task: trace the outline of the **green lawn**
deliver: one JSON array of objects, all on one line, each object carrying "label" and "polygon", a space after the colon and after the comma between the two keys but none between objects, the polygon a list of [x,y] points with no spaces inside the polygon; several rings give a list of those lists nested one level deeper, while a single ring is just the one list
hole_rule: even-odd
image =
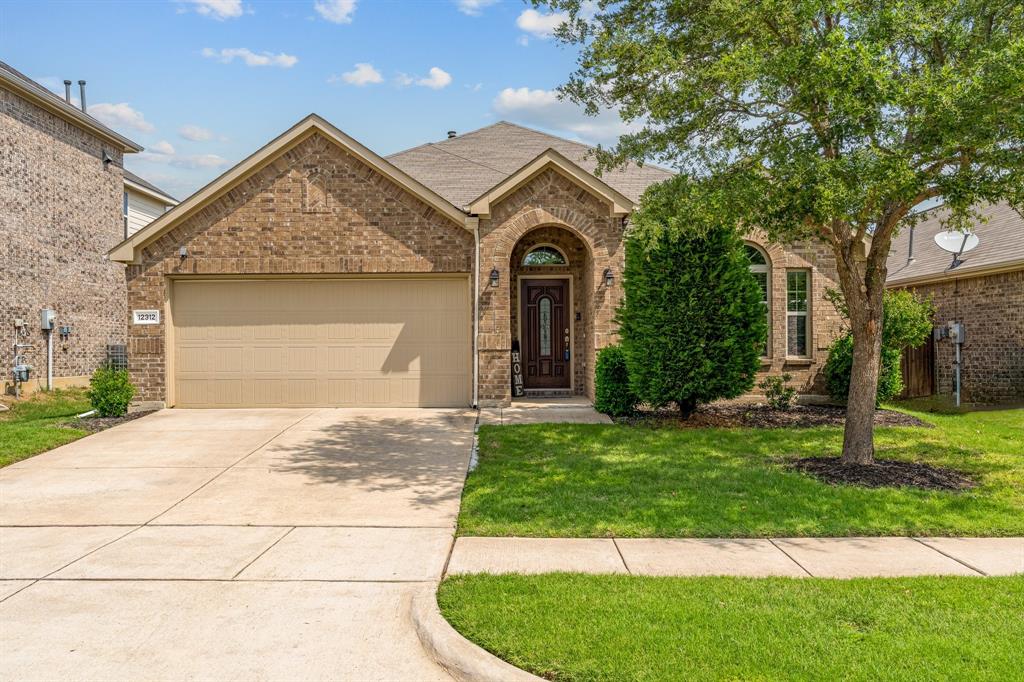
[{"label": "green lawn", "polygon": [[58,424],[91,408],[83,391],[67,389],[35,394],[29,398],[11,403],[11,410],[0,413],[0,468],[87,435],[88,431],[77,429],[59,428]]},{"label": "green lawn", "polygon": [[538,576],[464,576],[446,579],[437,596],[444,616],[465,636],[519,667],[555,680],[1021,680],[1024,672],[1024,578],[914,578],[838,580],[820,579],[656,578],[551,574]]},{"label": "green lawn", "polygon": [[1024,535],[1024,409],[955,414],[916,414],[936,428],[882,428],[875,430],[879,457],[915,460],[957,468],[973,476],[980,486],[964,493],[930,492],[914,489],[831,486],[785,468],[778,459],[795,456],[837,456],[841,449],[842,429],[657,429],[619,425],[529,425],[480,428],[480,465],[467,479],[459,521],[460,535],[675,537],[717,537],[892,535]]}]

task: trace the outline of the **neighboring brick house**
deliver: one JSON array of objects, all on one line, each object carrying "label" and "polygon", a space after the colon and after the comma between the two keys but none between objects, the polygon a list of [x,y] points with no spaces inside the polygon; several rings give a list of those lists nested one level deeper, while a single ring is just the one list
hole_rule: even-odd
[{"label": "neighboring brick house", "polygon": [[33,346],[23,354],[33,369],[32,379],[23,386],[28,391],[45,385],[47,374],[46,334],[39,328],[42,309],[55,309],[57,327],[68,327],[68,335],[53,330],[53,374],[55,386],[82,384],[106,356],[107,344],[124,344],[126,311],[123,267],[106,259],[106,252],[123,237],[122,202],[124,188],[122,155],[140,151],[140,147],[0,61],[0,244],[0,365],[5,390],[11,390],[15,340]]},{"label": "neighboring brick house", "polygon": [[[936,234],[945,229],[942,224],[947,209],[936,208],[912,230],[904,230],[894,239],[888,261],[887,287],[911,290],[932,300],[936,307],[935,325],[942,328],[952,321],[963,324],[965,331],[961,362],[961,401],[975,404],[1018,403],[1024,401],[1024,218],[1006,203],[980,207],[981,220],[972,227],[979,240],[978,247],[961,256],[962,264],[950,269],[954,255],[939,248],[934,240]],[[948,339],[932,340],[923,349],[934,374],[933,389],[937,394],[948,396],[954,392],[955,348]]]},{"label": "neighboring brick house", "polygon": [[[311,405],[414,406],[501,405],[513,399],[512,347],[520,346],[525,394],[592,396],[595,352],[616,339],[614,312],[622,297],[623,235],[629,216],[645,188],[672,175],[660,168],[631,166],[596,177],[590,147],[503,122],[383,158],[313,114],[109,252],[112,259],[127,264],[130,368],[143,402],[183,406],[288,406]],[[824,246],[778,247],[753,236],[752,267],[764,282],[772,328],[764,371],[792,371],[804,393],[822,393],[818,373],[839,323],[822,293],[834,284],[834,260]]]}]

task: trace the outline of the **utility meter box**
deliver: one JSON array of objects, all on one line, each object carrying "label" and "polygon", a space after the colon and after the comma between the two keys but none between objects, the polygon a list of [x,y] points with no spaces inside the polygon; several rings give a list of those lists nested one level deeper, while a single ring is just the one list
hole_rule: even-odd
[{"label": "utility meter box", "polygon": [[55,325],[56,317],[56,312],[51,309],[42,309],[40,316],[40,324],[42,330],[53,330]]},{"label": "utility meter box", "polygon": [[948,322],[948,337],[952,343],[959,344],[964,344],[964,327],[962,323],[952,322]]}]

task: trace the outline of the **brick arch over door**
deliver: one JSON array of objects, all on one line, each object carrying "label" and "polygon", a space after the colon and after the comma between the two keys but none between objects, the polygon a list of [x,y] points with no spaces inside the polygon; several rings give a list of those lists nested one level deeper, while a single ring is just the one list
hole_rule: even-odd
[{"label": "brick arch over door", "polygon": [[[511,399],[509,358],[513,335],[510,280],[513,251],[523,237],[536,229],[560,228],[570,233],[584,245],[590,256],[586,270],[574,294],[578,299],[587,294],[587,309],[580,312],[586,323],[584,335],[588,341],[577,356],[582,374],[583,395],[593,397],[593,369],[596,350],[617,340],[613,317],[621,296],[622,246],[623,220],[611,215],[609,205],[555,171],[545,171],[495,205],[489,218],[480,220],[480,314],[479,321],[480,401],[482,405],[507,404]],[[487,285],[492,268],[498,271],[500,286],[493,288]],[[613,286],[606,287],[603,274],[609,268],[614,274]]]}]

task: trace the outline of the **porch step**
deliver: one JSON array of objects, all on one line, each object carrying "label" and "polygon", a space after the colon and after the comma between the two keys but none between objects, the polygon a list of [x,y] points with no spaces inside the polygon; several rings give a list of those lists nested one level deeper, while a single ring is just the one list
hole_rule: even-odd
[{"label": "porch step", "polygon": [[526,398],[559,398],[572,397],[573,393],[571,389],[525,389],[524,393]]}]

